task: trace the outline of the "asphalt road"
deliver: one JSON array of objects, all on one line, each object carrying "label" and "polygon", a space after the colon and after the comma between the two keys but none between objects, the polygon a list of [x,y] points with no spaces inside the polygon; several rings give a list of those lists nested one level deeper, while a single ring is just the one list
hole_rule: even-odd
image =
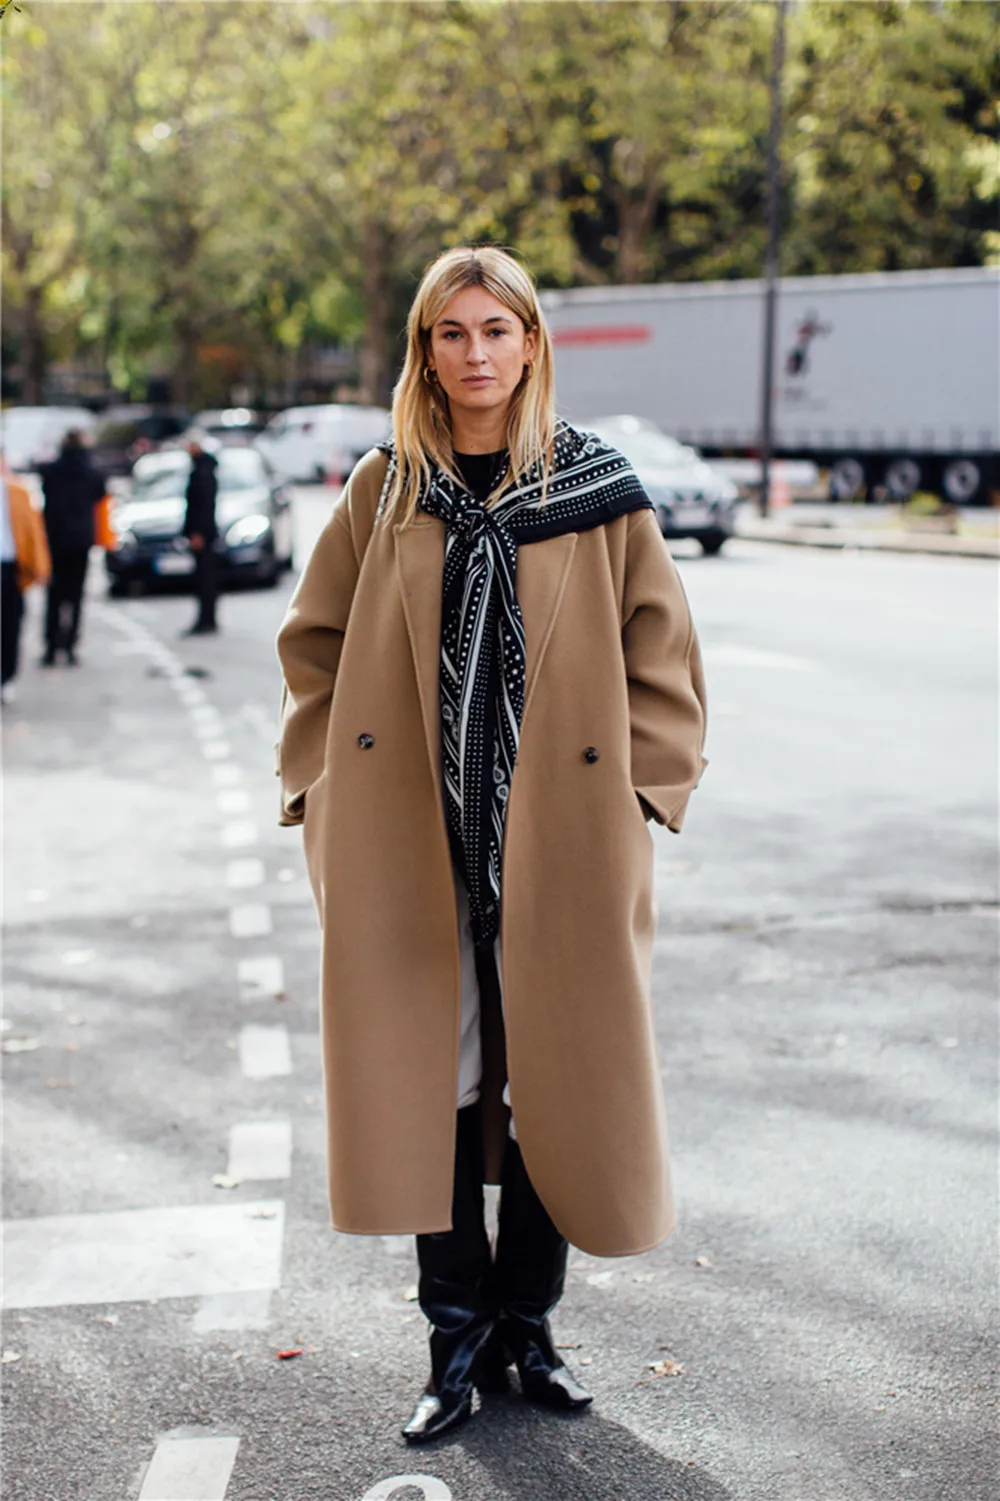
[{"label": "asphalt road", "polygon": [[[814,554],[739,542],[711,561],[677,548],[705,651],[710,695],[710,765],[681,837],[656,834],[660,929],[653,982],[679,1193],[680,1230],[657,1252],[615,1263],[574,1254],[556,1335],[598,1399],[587,1417],[563,1421],[496,1398],[450,1442],[408,1452],[397,1431],[426,1375],[423,1326],[412,1297],[416,1266],[408,1240],[335,1236],[327,1226],[316,1014],[317,935],[297,831],[277,828],[272,746],[279,677],[272,642],[290,587],[225,596],[219,639],[180,642],[189,599],[90,600],[81,669],[38,670],[36,599],[17,706],[5,714],[6,1271],[4,1495],[13,1501],[505,1501],[994,1501],[997,1479],[995,1387],[996,580],[988,562]],[[299,494],[300,557],[329,507],[328,492]]]}]

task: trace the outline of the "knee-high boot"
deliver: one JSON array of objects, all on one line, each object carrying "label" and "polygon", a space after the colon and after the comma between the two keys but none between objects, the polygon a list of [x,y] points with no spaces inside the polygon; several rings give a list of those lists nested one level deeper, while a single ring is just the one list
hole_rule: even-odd
[{"label": "knee-high boot", "polygon": [[482,1133],[479,1105],[458,1111],[454,1186],[451,1231],[417,1236],[420,1307],[430,1323],[431,1378],[402,1434],[410,1443],[426,1442],[470,1417],[479,1361],[492,1332],[496,1316],[491,1250],[484,1221]]},{"label": "knee-high boot", "polygon": [[528,1400],[563,1410],[582,1408],[593,1400],[590,1393],[576,1380],[554,1348],[548,1318],[564,1291],[568,1245],[555,1226],[530,1182],[518,1144],[512,1139],[506,1143],[502,1174],[496,1265],[497,1293],[500,1309],[497,1333],[507,1353],[516,1361],[523,1394]]}]

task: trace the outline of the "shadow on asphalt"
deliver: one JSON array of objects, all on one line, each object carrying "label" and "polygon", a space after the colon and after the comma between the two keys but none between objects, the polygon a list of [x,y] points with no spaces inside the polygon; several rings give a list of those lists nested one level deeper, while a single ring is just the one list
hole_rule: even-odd
[{"label": "shadow on asphalt", "polygon": [[[498,1496],[540,1501],[640,1501],[733,1501],[732,1493],[693,1463],[663,1457],[623,1426],[607,1420],[594,1411],[578,1416],[552,1414],[528,1408],[517,1397],[490,1400],[452,1442],[489,1475]],[[450,1447],[445,1439],[438,1450]]]}]

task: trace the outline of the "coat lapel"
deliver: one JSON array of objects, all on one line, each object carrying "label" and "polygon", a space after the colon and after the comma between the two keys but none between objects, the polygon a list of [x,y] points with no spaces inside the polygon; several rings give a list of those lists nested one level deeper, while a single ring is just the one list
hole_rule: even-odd
[{"label": "coat lapel", "polygon": [[526,649],[525,713],[526,715],[564,593],[578,537],[576,533],[567,533],[542,542],[524,544],[518,548],[517,573],[517,592],[525,627]]},{"label": "coat lapel", "polygon": [[437,518],[426,515],[407,526],[394,528],[397,573],[417,683],[425,734],[433,768],[440,766],[440,718],[439,685],[441,639],[441,598],[444,557],[445,525]]}]

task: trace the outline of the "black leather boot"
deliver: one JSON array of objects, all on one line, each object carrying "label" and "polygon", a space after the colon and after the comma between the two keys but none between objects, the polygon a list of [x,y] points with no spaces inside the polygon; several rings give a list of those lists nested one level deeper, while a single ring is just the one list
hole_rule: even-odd
[{"label": "black leather boot", "polygon": [[409,1443],[425,1442],[460,1424],[472,1414],[473,1387],[479,1384],[481,1359],[492,1334],[496,1315],[493,1287],[493,1264],[484,1218],[481,1120],[478,1104],[458,1112],[455,1171],[451,1231],[417,1236],[420,1306],[430,1323],[431,1379],[402,1432]]},{"label": "black leather boot", "polygon": [[553,1223],[531,1184],[517,1142],[508,1140],[503,1164],[496,1263],[497,1291],[500,1304],[499,1333],[506,1351],[516,1362],[524,1397],[533,1402],[564,1411],[586,1407],[593,1398],[576,1379],[554,1349],[548,1318],[562,1295],[569,1247]]}]

